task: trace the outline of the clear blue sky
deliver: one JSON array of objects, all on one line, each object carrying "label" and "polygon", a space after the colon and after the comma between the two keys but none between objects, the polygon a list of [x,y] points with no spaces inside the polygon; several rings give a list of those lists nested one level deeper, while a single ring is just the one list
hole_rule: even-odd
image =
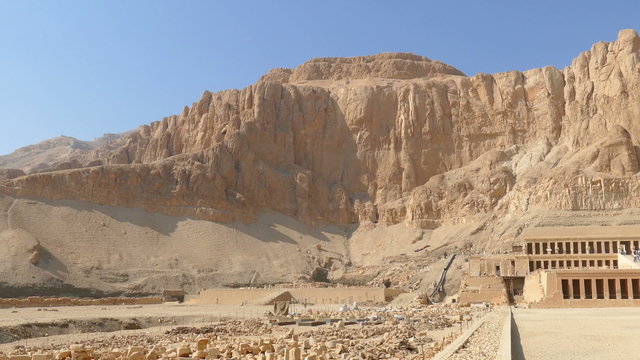
[{"label": "clear blue sky", "polygon": [[616,40],[618,30],[625,28],[640,30],[640,1],[425,1],[333,1],[216,1],[108,0],[57,1],[0,0],[0,154],[8,153],[19,147],[63,134],[89,140],[108,132],[122,132],[181,111],[182,107],[196,101],[204,90],[216,91],[248,86],[273,67],[294,67],[313,57],[365,55],[388,51],[412,52],[451,64],[468,74],[521,70],[550,65],[563,68],[576,56],[596,42]]}]

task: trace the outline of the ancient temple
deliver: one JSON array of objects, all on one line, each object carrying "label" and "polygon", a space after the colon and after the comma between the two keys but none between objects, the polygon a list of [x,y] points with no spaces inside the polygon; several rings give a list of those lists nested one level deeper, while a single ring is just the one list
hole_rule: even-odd
[{"label": "ancient temple", "polygon": [[574,227],[535,227],[525,229],[522,234],[523,242],[514,246],[511,252],[500,254],[470,256],[468,272],[460,297],[460,301],[469,303],[486,301],[497,302],[525,303],[534,306],[558,307],[629,306],[640,305],[640,259],[635,254],[640,248],[640,226],[578,226]]}]

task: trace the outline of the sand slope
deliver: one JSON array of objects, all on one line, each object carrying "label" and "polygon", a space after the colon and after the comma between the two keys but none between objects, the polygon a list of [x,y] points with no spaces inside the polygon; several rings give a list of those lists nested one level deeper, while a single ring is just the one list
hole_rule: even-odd
[{"label": "sand slope", "polygon": [[[60,281],[81,288],[92,288],[109,292],[156,292],[166,288],[185,287],[191,290],[219,285],[288,281],[310,274],[318,265],[325,265],[327,257],[335,258],[328,267],[340,267],[345,253],[345,230],[338,227],[312,228],[292,218],[273,213],[263,213],[256,222],[251,224],[233,223],[226,224],[154,214],[135,209],[109,207],[69,200],[41,201],[5,197],[0,197],[0,272],[2,281],[16,287],[23,285],[36,285],[32,292],[37,294],[38,288],[61,287]],[[36,266],[30,262],[34,246],[40,243],[40,261]]]}]

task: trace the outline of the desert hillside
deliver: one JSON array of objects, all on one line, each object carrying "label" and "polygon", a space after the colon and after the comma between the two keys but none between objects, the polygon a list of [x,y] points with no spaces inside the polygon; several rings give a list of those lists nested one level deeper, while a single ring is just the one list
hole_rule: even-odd
[{"label": "desert hillside", "polygon": [[425,287],[438,275],[444,253],[503,249],[515,242],[524,227],[537,225],[614,224],[640,223],[638,146],[640,142],[640,38],[634,30],[622,30],[616,42],[595,44],[562,70],[551,67],[469,77],[451,66],[414,54],[390,53],[359,57],[314,59],[294,69],[274,69],[246,89],[204,93],[199,100],[179,114],[142,127],[100,145],[49,157],[40,168],[27,161],[0,159],[5,225],[0,218],[1,253],[2,286],[15,289],[30,284],[55,284],[107,292],[155,292],[169,286],[197,287],[310,279],[325,271],[330,278],[374,283],[387,276],[406,286]]},{"label": "desert hillside", "polygon": [[137,209],[103,206],[72,200],[45,200],[14,199],[6,196],[0,199],[0,250],[3,260],[0,264],[0,291],[4,296],[23,295],[29,284],[33,295],[72,294],[94,295],[109,294],[157,294],[168,288],[185,287],[191,291],[218,285],[230,286],[295,281],[299,278],[314,279],[316,269],[336,270],[344,267],[346,248],[345,229],[334,225],[315,229],[295,219],[276,213],[262,213],[252,225],[235,222],[226,224],[148,213]]},{"label": "desert hillside", "polygon": [[[106,134],[92,141],[83,141],[67,136],[61,136],[43,141],[39,143],[23,147],[16,150],[10,154],[0,156],[0,169],[13,169],[19,174],[23,175],[28,173],[49,171],[82,166],[72,160],[80,155],[96,149],[106,147],[109,142],[120,138],[124,134]],[[100,165],[101,161],[97,160],[92,163],[87,163],[83,165]]]}]

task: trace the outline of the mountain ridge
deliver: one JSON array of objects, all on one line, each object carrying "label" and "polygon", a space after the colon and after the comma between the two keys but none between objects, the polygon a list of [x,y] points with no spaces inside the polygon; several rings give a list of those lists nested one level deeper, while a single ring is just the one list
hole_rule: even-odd
[{"label": "mountain ridge", "polygon": [[[155,174],[174,184],[162,191],[178,212],[164,210],[162,204],[147,206],[148,210],[224,221],[255,216],[259,208],[268,208],[311,222],[348,223],[383,218],[395,223],[401,220],[396,214],[376,214],[378,206],[404,198],[434,176],[463,166],[489,151],[525,145],[546,139],[551,145],[572,147],[590,145],[604,138],[614,124],[633,134],[608,148],[615,152],[599,168],[616,172],[637,169],[637,154],[630,151],[640,130],[631,115],[640,115],[639,106],[622,104],[627,84],[638,89],[637,56],[639,37],[631,30],[620,32],[618,42],[598,43],[575,59],[570,66],[561,71],[552,67],[469,77],[458,75],[387,82],[378,77],[346,85],[341,80],[319,86],[314,81],[326,82],[325,77],[300,84],[278,83],[265,79],[242,90],[229,90],[216,93],[205,92],[200,100],[179,114],[142,127],[100,149],[72,158],[86,164],[98,160],[114,168],[99,168],[21,178],[11,183],[21,189],[40,188],[37,192],[24,190],[14,194],[49,198],[57,190],[29,183],[52,177],[66,177],[79,186],[86,181],[97,181],[94,188],[130,169],[137,173],[135,181],[125,174],[119,189],[128,201],[112,203],[93,192],[61,192],[67,197],[108,205],[135,206],[137,202],[154,203],[150,197],[133,196],[124,188],[132,184],[144,184],[148,174]],[[430,68],[432,60],[414,55],[383,54],[345,59],[325,58],[310,61],[293,70],[305,73],[307,64],[332,62],[356,65],[353,73],[340,68],[340,73],[360,75],[360,64],[379,63],[378,67],[368,68],[376,74],[397,61],[423,62]],[[584,108],[597,106],[592,95],[600,92],[604,107],[613,107],[618,119],[603,118],[603,113]],[[484,194],[476,208],[489,208],[498,200]],[[511,183],[510,175],[496,177],[489,182]],[[214,183],[213,190],[197,186],[201,181]],[[283,181],[291,191],[277,188]],[[598,74],[600,82],[594,81],[589,74]],[[269,193],[279,195],[280,200],[270,199]],[[200,201],[191,198],[189,194],[199,194]],[[197,210],[180,210],[195,205]],[[503,195],[501,189],[490,193]],[[165,160],[171,164],[155,164]]]},{"label": "mountain ridge", "polygon": [[30,173],[54,170],[56,166],[63,162],[71,160],[72,158],[103,146],[110,142],[118,139],[125,134],[105,134],[91,141],[85,141],[69,136],[62,135],[53,138],[47,139],[32,145],[28,145],[17,149],[12,153],[0,156],[0,169],[13,169],[23,171],[25,174]]},{"label": "mountain ridge", "polygon": [[[518,240],[523,228],[540,224],[572,225],[595,219],[593,223],[638,223],[640,130],[640,38],[634,30],[622,30],[614,43],[599,42],[578,56],[565,69],[546,68],[466,76],[454,68],[417,55],[387,54],[341,60],[322,58],[308,62],[294,69],[275,69],[245,89],[206,93],[180,113],[141,127],[90,151],[74,154],[48,172],[5,175],[0,192],[28,209],[30,202],[77,201],[99,207],[129,208],[173,218],[224,224],[254,224],[264,213],[276,213],[299,222],[312,229],[324,226],[343,228],[346,243],[340,264],[332,262],[330,277],[339,278],[352,266],[374,266],[393,254],[384,244],[392,229],[400,234],[393,238],[407,252],[414,240],[438,249],[503,250]],[[240,252],[241,245],[229,241],[223,251]],[[199,273],[185,264],[183,271]],[[342,234],[330,241],[339,242]]]}]

